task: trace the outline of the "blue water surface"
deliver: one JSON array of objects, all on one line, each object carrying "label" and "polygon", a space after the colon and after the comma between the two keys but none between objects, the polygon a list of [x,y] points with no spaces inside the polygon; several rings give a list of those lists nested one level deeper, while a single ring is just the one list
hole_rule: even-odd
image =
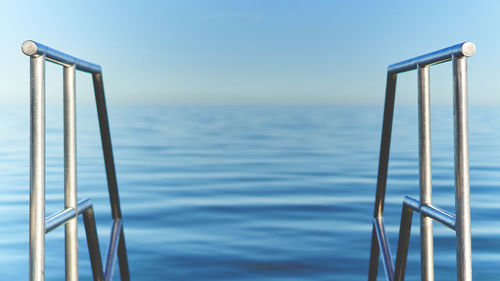
[{"label": "blue water surface", "polygon": [[[377,173],[383,107],[379,106],[308,106],[285,107],[261,106],[115,106],[110,104],[109,113],[132,280],[366,280],[371,236],[371,221]],[[500,109],[495,107],[470,107],[470,144],[473,272],[475,280],[495,280],[500,274],[500,168]],[[2,194],[0,198],[0,280],[26,280],[28,274],[29,133],[29,109],[25,107],[3,107],[0,113],[0,186]],[[417,107],[397,106],[395,115],[386,202],[385,221],[392,249],[395,255],[403,195],[418,197]],[[92,106],[78,106],[78,179],[79,199],[90,198],[94,203],[102,254],[107,252],[111,223],[105,173],[95,110]],[[433,201],[441,208],[454,212],[453,131],[451,107],[437,107],[432,110],[433,178]],[[47,215],[63,208],[63,160],[62,109],[49,106],[47,112],[47,172],[46,183]],[[435,262],[436,280],[456,280],[455,233],[435,222]],[[46,240],[46,280],[64,280],[64,232],[62,228],[48,234]],[[420,280],[419,219],[414,219],[407,268],[407,280]],[[83,224],[80,217],[79,230],[80,278],[90,280],[91,274]],[[114,280],[120,280],[117,268]],[[384,274],[380,266],[381,281]]]}]

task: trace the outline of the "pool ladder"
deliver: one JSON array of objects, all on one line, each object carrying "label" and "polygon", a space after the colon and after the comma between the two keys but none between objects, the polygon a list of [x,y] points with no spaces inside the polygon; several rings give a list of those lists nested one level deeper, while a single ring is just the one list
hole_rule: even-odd
[{"label": "pool ladder", "polygon": [[[433,238],[432,220],[438,221],[456,232],[456,240],[457,280],[464,281],[472,281],[470,215],[469,156],[468,145],[467,80],[466,57],[474,55],[476,49],[474,44],[469,41],[388,66],[382,134],[373,222],[368,280],[373,281],[377,279],[379,260],[380,255],[388,281],[404,280],[413,212],[420,213],[421,263],[421,280],[428,281],[434,280]],[[393,116],[397,74],[416,69],[418,73],[419,172],[420,178],[420,201],[405,195],[403,202],[395,266],[394,266],[384,225],[383,217]],[[452,61],[453,67],[454,142],[455,196],[455,215],[436,207],[432,205],[430,115],[429,66],[442,62]]]},{"label": "pool ladder", "polygon": [[[29,281],[43,281],[45,277],[45,234],[60,226],[65,224],[65,281],[78,281],[78,254],[77,219],[79,215],[83,216],[84,223],[93,277],[94,281],[112,280],[117,256],[119,265],[121,280],[130,280],[124,232],[113,155],[103,84],[101,66],[76,58],[33,41],[25,41],[22,46],[22,52],[30,57],[31,127],[30,146],[30,208],[29,231]],[[76,118],[75,73],[76,69],[92,74],[102,143],[109,195],[113,220],[105,270],[103,268],[92,203],[88,198],[77,202],[76,161]],[[64,210],[50,216],[45,216],[45,60],[50,61],[63,66],[64,86],[64,194]]]}]

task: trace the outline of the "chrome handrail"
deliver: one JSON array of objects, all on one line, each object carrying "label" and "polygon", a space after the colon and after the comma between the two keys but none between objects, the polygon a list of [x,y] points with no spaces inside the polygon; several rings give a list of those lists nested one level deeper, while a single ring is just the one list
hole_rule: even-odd
[{"label": "chrome handrail", "polygon": [[[457,279],[461,281],[472,281],[470,218],[470,199],[468,139],[467,90],[467,81],[466,58],[472,56],[476,50],[475,45],[469,41],[388,66],[385,103],[377,183],[376,198],[375,200],[368,281],[373,281],[377,279],[379,258],[381,254],[387,280],[404,280],[413,211],[420,213],[421,259],[421,279],[427,281],[434,280],[433,238],[432,225],[432,219],[437,221],[456,231],[457,245]],[[418,69],[419,144],[420,202],[408,196],[404,198],[400,226],[396,263],[394,267],[383,221],[383,217],[393,116],[397,73]],[[431,163],[429,66],[451,60],[453,64],[454,137],[455,149],[455,212],[456,216],[432,205]]]},{"label": "chrome handrail", "polygon": [[[114,162],[101,69],[99,65],[84,61],[33,41],[25,41],[22,46],[22,52],[30,57],[31,129],[30,146],[30,218],[29,259],[30,263],[29,280],[43,281],[45,269],[45,234],[65,223],[65,272],[66,280],[78,281],[78,258],[77,221],[78,214],[83,216],[94,281],[111,280],[113,274],[116,257],[118,257],[121,279],[128,281],[130,278],[123,226]],[[76,69],[92,74],[101,138],[113,221],[105,271],[103,269],[97,234],[94,214],[91,201],[87,198],[77,203],[76,162],[76,118],[75,73]],[[64,77],[64,126],[65,210],[45,218],[45,60],[62,65]]]}]

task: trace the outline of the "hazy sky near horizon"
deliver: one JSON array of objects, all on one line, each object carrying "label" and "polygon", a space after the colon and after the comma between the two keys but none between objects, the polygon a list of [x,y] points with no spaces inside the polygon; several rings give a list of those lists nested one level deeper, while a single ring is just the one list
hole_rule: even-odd
[{"label": "hazy sky near horizon", "polygon": [[[471,104],[500,105],[500,2],[494,1],[304,1],[286,0],[225,1],[221,0],[145,1],[51,1],[43,4],[39,1],[1,1],[0,6],[0,100],[4,103],[29,104],[29,60],[20,50],[23,40],[31,39],[102,66],[108,103],[119,104],[196,104],[253,104],[288,105],[383,104],[387,65],[464,41],[473,41],[477,47],[476,55],[469,59],[469,99]],[[451,104],[451,65],[448,63],[431,68],[431,86],[432,102],[439,104]],[[398,82],[397,103],[416,104],[416,72],[401,74]],[[59,66],[47,63],[47,100],[51,102],[61,99],[62,87],[62,72]],[[77,76],[77,97],[83,103],[91,101],[92,86],[90,76],[80,72]]]}]

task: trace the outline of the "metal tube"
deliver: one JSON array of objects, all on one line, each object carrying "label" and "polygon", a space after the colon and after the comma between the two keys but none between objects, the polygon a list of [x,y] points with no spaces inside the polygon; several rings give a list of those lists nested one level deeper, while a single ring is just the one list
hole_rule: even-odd
[{"label": "metal tube", "polygon": [[469,172],[468,128],[467,95],[467,82],[466,57],[453,56],[453,73],[454,79],[453,83],[454,93],[454,124],[455,168],[455,182],[456,188],[455,205],[456,213],[457,269],[458,280],[463,281],[468,281],[472,280],[471,252],[470,212],[470,195]]},{"label": "metal tube", "polygon": [[86,209],[83,213],[84,224],[85,228],[90,259],[93,276],[93,281],[103,281],[104,277],[102,261],[99,245],[95,219],[94,212],[91,204],[90,208]]},{"label": "metal tube", "polygon": [[[429,67],[418,65],[418,90],[419,142],[419,163],[420,185],[420,205],[432,204],[432,184],[431,161],[431,131],[430,108],[430,92]],[[432,219],[425,216],[420,216],[421,260],[421,281],[434,281],[433,245],[433,238]]]},{"label": "metal tube", "polygon": [[396,83],[397,74],[388,73],[385,103],[384,110],[384,118],[383,123],[381,145],[379,159],[379,163],[377,183],[376,199],[374,213],[374,217],[380,217],[383,215],[384,203],[386,187],[388,167],[390,147],[392,127],[395,95]]},{"label": "metal tube", "polygon": [[102,77],[102,73],[93,74],[93,79],[98,117],[101,136],[102,146],[107,178],[110,201],[113,219],[121,219],[121,211],[118,191],[116,175],[112,145],[105,98]]},{"label": "metal tube", "polygon": [[411,207],[403,203],[398,242],[395,271],[394,276],[394,281],[403,281],[404,279],[406,267],[407,258],[410,239],[413,211]]},{"label": "metal tube", "polygon": [[397,73],[403,72],[416,69],[418,65],[425,66],[445,62],[451,60],[453,56],[462,57],[466,57],[471,56],[475,53],[476,49],[475,45],[471,42],[465,42],[455,45],[433,52],[417,57],[403,61],[398,63],[392,64],[388,67],[388,72]]},{"label": "metal tube", "polygon": [[83,213],[88,209],[92,208],[92,204],[89,199],[85,199],[78,202],[76,209],[72,208],[68,208],[57,213],[53,214],[45,219],[45,233],[48,233],[61,225],[66,223],[73,218]]},{"label": "metal tube", "polygon": [[[111,208],[112,212],[112,216],[114,220],[120,219],[121,221],[122,216],[118,191],[112,146],[105,98],[102,73],[93,73],[93,80],[98,117],[105,164]],[[130,280],[130,276],[128,264],[128,259],[125,244],[125,237],[122,229],[120,236],[120,240],[118,252],[119,256],[120,273],[122,280],[126,281]]]},{"label": "metal tube", "polygon": [[[64,166],[65,190],[64,188],[65,208],[72,208],[76,210],[77,206],[77,191],[76,158],[76,120],[75,69],[75,65],[70,66],[65,66],[63,71],[64,89],[63,97],[64,103]],[[65,253],[66,281],[78,281],[78,249],[77,226],[77,217],[73,218],[65,224]]]},{"label": "metal tube", "polygon": [[385,273],[388,281],[393,281],[394,271],[394,266],[391,255],[391,252],[384,225],[383,222],[383,218],[379,217],[380,218],[374,218],[374,224],[378,240],[379,247],[382,251],[382,260],[384,267]]},{"label": "metal tube", "polygon": [[403,202],[403,204],[411,208],[415,211],[420,212],[420,202],[417,200],[416,200],[409,196],[405,196]]},{"label": "metal tube", "polygon": [[34,41],[29,40],[22,43],[22,49],[23,53],[29,56],[45,55],[47,60],[60,64],[67,66],[75,65],[76,69],[87,72],[92,73],[96,73],[101,72],[101,68],[99,65],[88,62],[74,57],[70,55],[66,54]]},{"label": "metal tube", "polygon": [[90,199],[86,198],[87,199],[80,200],[77,204],[77,215],[83,214],[86,210],[92,208],[92,203]]},{"label": "metal tube", "polygon": [[427,216],[432,219],[435,220],[452,229],[455,230],[455,216],[451,213],[437,207],[430,205],[425,205],[421,206],[419,201],[412,198],[408,196],[405,196],[403,203],[406,206],[412,209],[417,212],[420,212],[422,216]]},{"label": "metal tube", "polygon": [[123,220],[119,220],[121,221],[121,228],[119,241],[118,248],[118,259],[120,271],[121,280],[125,281],[130,279],[129,267],[128,262],[126,246],[125,239],[124,231]]},{"label": "metal tube", "polygon": [[77,216],[77,213],[75,209],[71,208],[67,208],[50,216],[45,219],[45,233],[49,233],[50,232],[61,225],[66,223]]},{"label": "metal tube", "polygon": [[35,56],[30,58],[30,90],[31,94],[30,145],[30,200],[29,243],[29,280],[34,281],[44,281],[45,262],[45,55]]},{"label": "metal tube", "polygon": [[436,207],[432,206],[422,206],[420,210],[421,214],[441,223],[446,226],[454,230],[455,230],[456,223],[455,216],[452,214],[446,211]]},{"label": "metal tube", "polygon": [[[386,93],[384,110],[384,114],[379,161],[377,184],[376,197],[374,209],[374,218],[382,217],[383,213],[386,189],[389,156],[391,136],[393,117],[397,74],[387,73]],[[374,281],[377,279],[379,258],[379,251],[375,226],[372,230],[372,235],[370,257],[368,279],[370,281]]]},{"label": "metal tube", "polygon": [[369,264],[368,281],[376,281],[377,279],[378,272],[378,268],[380,256],[380,250],[378,242],[378,238],[376,232],[375,224],[374,223],[372,227],[371,248],[370,253]]},{"label": "metal tube", "polygon": [[108,251],[108,256],[107,256],[105,272],[104,279],[107,281],[112,279],[114,270],[114,265],[115,267],[117,253],[121,230],[122,230],[121,220],[117,219],[116,221],[115,219],[113,224],[112,229]]}]

